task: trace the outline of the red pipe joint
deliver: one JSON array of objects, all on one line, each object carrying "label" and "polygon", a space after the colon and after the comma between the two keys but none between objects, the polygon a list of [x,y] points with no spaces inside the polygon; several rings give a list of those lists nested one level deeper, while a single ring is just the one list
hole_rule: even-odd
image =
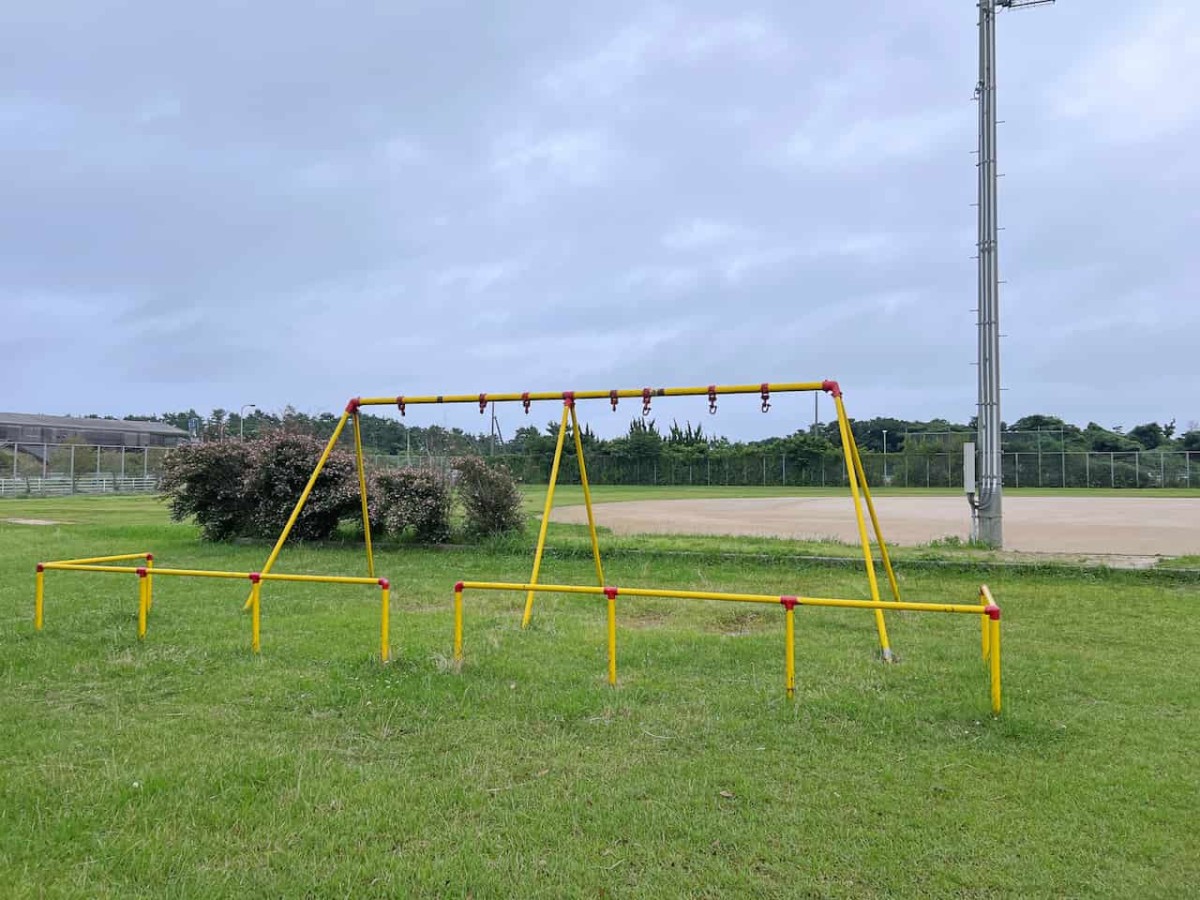
[{"label": "red pipe joint", "polygon": [[151,562],[155,559],[153,553],[148,553],[144,555],[147,562]]},{"label": "red pipe joint", "polygon": [[572,391],[564,391],[562,395],[564,404],[564,406],[570,409],[574,409],[575,405],[575,393]]},{"label": "red pipe joint", "polygon": [[361,398],[355,397],[349,400],[345,409],[346,413],[351,414],[356,414],[361,406]]},{"label": "red pipe joint", "polygon": [[795,596],[780,596],[780,603],[786,610],[791,611],[798,605],[798,598]]},{"label": "red pipe joint", "polygon": [[384,578],[378,579],[378,584],[382,589],[386,590],[390,588],[390,583],[388,579]]},{"label": "red pipe joint", "polygon": [[248,578],[252,584],[259,584],[261,581],[261,574],[258,572],[253,572],[248,574]]},{"label": "red pipe joint", "polygon": [[839,384],[836,380],[824,380],[822,383],[822,390],[830,394],[834,397],[841,397],[842,393]]},{"label": "red pipe joint", "polygon": [[148,574],[148,570],[144,567],[138,567],[135,571],[139,578],[145,578]]},{"label": "red pipe joint", "polygon": [[992,604],[985,607],[984,611],[991,620],[998,621],[1001,619],[1001,610],[996,604]]},{"label": "red pipe joint", "polygon": [[38,563],[36,566],[36,571],[39,573],[43,573],[45,570],[45,565],[42,563]]},{"label": "red pipe joint", "polygon": [[455,584],[454,589],[455,593],[462,593],[464,589],[464,581],[460,581]]},{"label": "red pipe joint", "polygon": [[604,587],[604,595],[610,600],[615,600],[618,595],[619,591],[618,587]]}]

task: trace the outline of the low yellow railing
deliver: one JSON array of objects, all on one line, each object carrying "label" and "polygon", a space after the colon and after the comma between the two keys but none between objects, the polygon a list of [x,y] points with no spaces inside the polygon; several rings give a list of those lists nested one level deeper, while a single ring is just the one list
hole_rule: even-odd
[{"label": "low yellow railing", "polygon": [[706,600],[781,605],[785,611],[785,685],[788,698],[793,697],[795,684],[794,653],[794,609],[798,606],[925,612],[976,615],[981,617],[983,633],[983,655],[989,666],[992,710],[997,716],[1001,710],[1000,669],[1000,611],[986,585],[980,588],[980,604],[958,604],[865,600],[796,596],[639,588],[493,582],[460,581],[454,585],[454,657],[457,662],[463,660],[463,595],[466,590],[553,593],[604,596],[607,602],[608,680],[612,686],[617,682],[616,600],[618,596],[629,597]]},{"label": "low yellow railing", "polygon": [[[377,586],[381,591],[380,634],[380,656],[383,663],[390,661],[390,582],[386,578],[246,572],[153,567],[154,556],[150,552],[64,560],[38,563],[36,569],[34,626],[40,632],[44,626],[45,572],[50,571],[87,572],[136,575],[139,579],[138,598],[138,639],[145,639],[148,626],[148,619],[153,603],[153,576],[208,578],[249,580],[251,585],[252,650],[257,654],[261,649],[261,584],[267,581]],[[118,566],[107,563],[144,559],[144,566]]]}]

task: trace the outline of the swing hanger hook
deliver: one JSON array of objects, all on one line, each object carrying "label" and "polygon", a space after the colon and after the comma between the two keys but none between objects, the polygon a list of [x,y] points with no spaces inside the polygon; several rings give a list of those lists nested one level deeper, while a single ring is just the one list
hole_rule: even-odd
[{"label": "swing hanger hook", "polygon": [[707,390],[708,402],[708,411],[710,415],[715,415],[717,411],[717,394],[715,385],[709,385]]},{"label": "swing hanger hook", "polygon": [[763,413],[767,413],[771,407],[769,385],[768,383],[762,383],[760,388],[761,396],[761,410]]}]

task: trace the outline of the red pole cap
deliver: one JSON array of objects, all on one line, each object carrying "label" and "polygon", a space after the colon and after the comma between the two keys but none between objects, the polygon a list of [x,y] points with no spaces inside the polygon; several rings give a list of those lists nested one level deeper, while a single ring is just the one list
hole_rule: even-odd
[{"label": "red pole cap", "polygon": [[248,574],[248,577],[251,583],[256,584],[260,583],[261,579],[261,574],[258,572],[253,572]]},{"label": "red pole cap", "polygon": [[795,596],[780,596],[780,604],[787,610],[792,611],[798,604],[798,598]]},{"label": "red pole cap", "polygon": [[348,401],[345,411],[351,414],[357,413],[358,410],[361,404],[361,398],[355,396]]},{"label": "red pole cap", "polygon": [[138,567],[135,571],[139,578],[143,578],[147,577],[148,572],[145,567]]},{"label": "red pole cap", "polygon": [[842,394],[839,384],[836,380],[824,380],[822,383],[822,390],[830,394],[834,397],[840,397]]},{"label": "red pole cap", "polygon": [[36,572],[40,573],[44,572],[45,568],[44,563],[38,563],[36,566]]},{"label": "red pole cap", "polygon": [[459,593],[463,592],[464,588],[464,581],[459,581],[455,584],[454,589],[455,593]]},{"label": "red pole cap", "polygon": [[382,589],[386,590],[390,588],[390,583],[388,579],[384,578],[378,579],[378,584]]},{"label": "red pole cap", "polygon": [[614,600],[618,596],[619,590],[617,587],[604,587],[603,591],[605,596],[610,600]]},{"label": "red pole cap", "polygon": [[996,605],[992,604],[985,607],[984,611],[991,620],[999,621],[1001,617],[1001,609]]}]

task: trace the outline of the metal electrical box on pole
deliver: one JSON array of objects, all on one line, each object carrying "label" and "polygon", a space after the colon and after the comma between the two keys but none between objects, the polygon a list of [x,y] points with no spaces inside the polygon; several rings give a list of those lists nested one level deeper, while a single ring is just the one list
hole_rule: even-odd
[{"label": "metal electrical box on pole", "polygon": [[979,109],[978,182],[978,302],[977,306],[978,360],[977,436],[978,450],[978,477],[975,491],[967,493],[972,509],[972,539],[998,549],[1003,547],[1002,508],[1002,464],[1000,400],[999,265],[998,261],[996,68],[995,19],[997,7],[1016,8],[1048,4],[1054,0],[979,0],[979,77],[975,91]]}]

